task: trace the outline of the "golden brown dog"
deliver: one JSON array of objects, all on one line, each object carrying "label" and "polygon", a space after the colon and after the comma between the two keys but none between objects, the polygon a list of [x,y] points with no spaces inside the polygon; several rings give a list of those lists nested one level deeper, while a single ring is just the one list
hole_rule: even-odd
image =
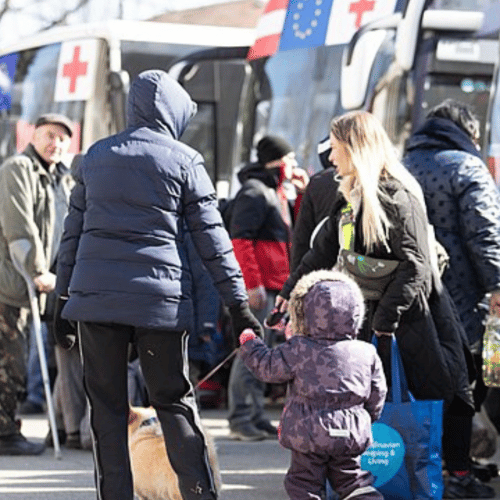
[{"label": "golden brown dog", "polygon": [[[178,478],[172,467],[167,455],[162,430],[154,408],[131,407],[129,413],[128,433],[129,437],[129,447],[134,486],[134,492],[140,500],[183,500],[178,485]],[[213,439],[204,431],[209,460],[214,475],[217,492],[221,490],[221,480],[219,467]]]}]

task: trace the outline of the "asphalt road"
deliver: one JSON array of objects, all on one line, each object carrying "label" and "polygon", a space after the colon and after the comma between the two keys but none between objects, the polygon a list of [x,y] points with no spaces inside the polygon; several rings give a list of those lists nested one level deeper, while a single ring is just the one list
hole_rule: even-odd
[{"label": "asphalt road", "polygon": [[[220,500],[288,500],[283,487],[283,479],[289,464],[289,452],[281,447],[276,440],[268,440],[255,443],[243,443],[229,439],[225,410],[202,410],[202,419],[206,427],[215,439],[217,448],[223,483]],[[62,458],[56,459],[52,449],[48,449],[41,456],[31,457],[0,457],[0,499],[5,500],[96,500],[93,476],[92,452],[87,451],[69,450],[62,447]],[[23,432],[27,437],[36,441],[42,441],[48,430],[47,417],[23,417]],[[497,491],[497,498],[500,499],[500,478],[495,478],[490,483]],[[268,410],[272,419],[276,424],[281,409],[277,408]]]},{"label": "asphalt road", "polygon": [[[274,440],[268,440],[255,443],[243,443],[229,439],[226,412],[219,410],[202,410],[202,419],[205,426],[215,439],[223,482],[220,500],[286,500],[287,496],[283,488],[283,478],[288,466],[289,453]],[[52,449],[47,449],[42,455],[33,457],[8,457],[0,456],[0,499],[5,500],[96,500],[94,484],[92,455],[90,451],[73,450],[62,448],[61,459],[56,459]],[[23,418],[22,432],[31,440],[41,442],[48,432],[48,422],[46,417],[27,416]],[[280,410],[270,410],[270,415],[276,425]]]}]

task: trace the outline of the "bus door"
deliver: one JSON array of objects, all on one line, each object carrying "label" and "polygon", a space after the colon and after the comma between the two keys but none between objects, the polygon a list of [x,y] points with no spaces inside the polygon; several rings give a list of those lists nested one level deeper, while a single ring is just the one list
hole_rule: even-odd
[{"label": "bus door", "polygon": [[218,198],[227,198],[230,194],[229,190],[234,170],[249,159],[252,143],[255,101],[252,84],[254,77],[252,69],[246,60],[248,47],[210,49],[193,54],[173,65],[169,73],[180,82],[198,105],[198,112],[190,122],[181,139],[201,153],[204,157],[207,170],[216,187]]},{"label": "bus door", "polygon": [[471,36],[454,38],[437,33],[428,33],[417,46],[413,68],[409,72],[403,71],[394,64],[390,65],[386,74],[376,85],[370,101],[369,107],[382,121],[391,139],[402,154],[407,139],[423,122],[428,111],[447,98],[452,98],[471,106],[480,120],[483,134],[486,120],[487,105],[494,64],[499,55],[492,49],[497,48],[493,40],[478,40]]}]

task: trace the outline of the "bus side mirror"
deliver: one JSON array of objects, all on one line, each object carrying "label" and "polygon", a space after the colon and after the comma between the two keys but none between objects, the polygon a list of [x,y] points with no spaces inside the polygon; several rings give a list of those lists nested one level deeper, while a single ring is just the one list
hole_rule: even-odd
[{"label": "bus side mirror", "polygon": [[416,49],[417,39],[420,31],[425,8],[430,0],[410,0],[406,7],[404,15],[397,29],[395,55],[398,66],[405,71],[409,71],[413,66]]},{"label": "bus side mirror", "polygon": [[344,48],[341,71],[341,103],[345,111],[359,109],[363,107],[367,95],[370,76],[374,61],[387,33],[385,29],[378,29],[360,34],[353,43]]}]

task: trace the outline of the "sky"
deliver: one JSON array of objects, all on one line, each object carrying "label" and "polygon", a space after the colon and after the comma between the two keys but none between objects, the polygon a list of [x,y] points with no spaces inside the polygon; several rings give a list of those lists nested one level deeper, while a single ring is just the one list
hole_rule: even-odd
[{"label": "sky", "polygon": [[[135,20],[144,20],[168,11],[175,11],[227,2],[232,0],[98,0],[89,0],[89,5],[73,15],[68,20],[68,24],[75,24],[83,22],[106,20],[118,18],[121,4],[124,19]],[[57,18],[65,11],[70,9],[78,4],[80,0],[12,0],[12,6],[16,11],[4,15],[0,20],[0,45],[4,45],[37,32],[48,21],[40,21],[40,17],[49,20]],[[4,2],[0,0],[0,9]]]}]

